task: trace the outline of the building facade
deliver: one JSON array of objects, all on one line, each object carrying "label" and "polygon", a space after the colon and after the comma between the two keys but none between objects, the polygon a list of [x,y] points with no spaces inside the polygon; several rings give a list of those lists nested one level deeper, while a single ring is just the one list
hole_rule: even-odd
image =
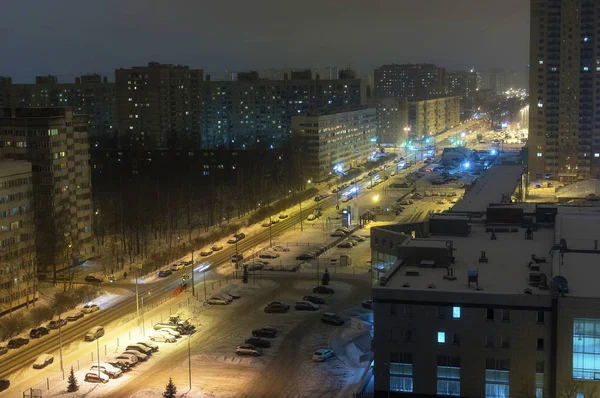
[{"label": "building facade", "polygon": [[286,80],[264,80],[206,81],[202,136],[202,148],[266,148],[281,149],[291,138],[291,118],[304,113],[325,112],[330,113],[357,108],[361,103],[361,81],[357,79],[337,79],[333,80],[311,79],[308,73],[298,75],[303,78]]},{"label": "building facade", "polygon": [[434,99],[412,102],[409,105],[409,119],[410,133],[416,135],[417,137],[421,136],[432,135],[444,131],[453,127],[460,123],[460,97],[442,97]]},{"label": "building facade", "polygon": [[5,109],[0,120],[0,153],[2,157],[18,160],[26,160],[32,164],[36,235],[37,260],[39,270],[55,276],[57,272],[90,257],[94,251],[92,236],[91,178],[89,164],[88,119],[83,115],[73,115],[71,108],[24,108],[20,109]]},{"label": "building facade", "polygon": [[410,127],[408,115],[409,107],[408,103],[406,99],[383,98],[372,100],[377,110],[377,130],[378,144],[382,146],[387,146],[400,147],[402,142],[406,141]]},{"label": "building facade", "polygon": [[600,43],[597,32],[600,28],[600,15],[597,9],[597,3],[591,0],[564,1],[554,0],[531,0],[530,90],[529,163],[530,180],[538,180],[545,177],[568,182],[600,177],[600,120],[597,116],[600,104],[594,95],[600,88],[600,81],[597,74],[600,68]]},{"label": "building facade", "polygon": [[147,66],[116,69],[115,74],[116,94],[118,114],[118,138],[120,147],[135,148],[145,148],[186,147],[199,146],[203,105],[202,89],[203,85],[203,70],[191,69],[187,66],[150,62]]},{"label": "building facade", "polygon": [[0,287],[0,315],[26,304],[35,298],[36,263],[35,246],[35,228],[32,205],[33,200],[32,169],[31,164],[25,161],[3,160],[0,163]]},{"label": "building facade", "polygon": [[452,96],[457,96],[460,98],[462,110],[473,110],[476,104],[475,97],[477,90],[477,74],[473,71],[448,71],[446,77],[446,85],[448,94]]},{"label": "building facade", "polygon": [[419,101],[439,97],[445,94],[446,69],[430,64],[388,64],[375,69],[374,74],[374,94],[376,98],[388,97],[397,98],[405,98],[410,101]]},{"label": "building facade", "polygon": [[104,140],[114,138],[116,130],[116,107],[115,84],[108,81],[107,77],[96,74],[84,75],[76,78],[74,83],[59,83],[56,76],[37,76],[34,84],[12,84],[12,80],[0,78],[0,108],[9,107],[17,108],[30,107],[71,107],[74,114],[88,115],[88,130],[92,140]]},{"label": "building facade", "polygon": [[[445,213],[423,225],[371,228],[372,265],[377,274],[373,289],[375,338],[373,342],[375,397],[409,396],[430,397],[444,395],[467,397],[594,397],[600,387],[598,353],[593,347],[600,342],[600,295],[590,277],[600,257],[597,243],[600,233],[593,226],[600,222],[600,207],[563,207],[539,205],[534,208],[514,204],[506,207],[488,208],[487,220],[476,221],[467,215]],[[535,230],[523,228],[523,220],[531,218],[540,227]],[[506,222],[499,228],[491,223],[498,218]]]},{"label": "building facade", "polygon": [[375,151],[376,145],[377,116],[375,108],[366,109],[315,116],[308,115],[296,116],[292,118],[292,130],[294,137],[294,142],[298,142],[300,148],[299,157],[303,178],[312,180],[317,182],[325,180],[335,173],[342,173],[367,161],[368,157]]}]

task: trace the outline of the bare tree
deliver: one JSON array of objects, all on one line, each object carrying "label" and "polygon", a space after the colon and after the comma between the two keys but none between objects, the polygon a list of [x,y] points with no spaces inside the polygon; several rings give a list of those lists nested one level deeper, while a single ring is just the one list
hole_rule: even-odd
[{"label": "bare tree", "polygon": [[581,391],[581,382],[571,379],[566,382],[560,386],[558,393],[558,398],[576,398],[577,394]]}]

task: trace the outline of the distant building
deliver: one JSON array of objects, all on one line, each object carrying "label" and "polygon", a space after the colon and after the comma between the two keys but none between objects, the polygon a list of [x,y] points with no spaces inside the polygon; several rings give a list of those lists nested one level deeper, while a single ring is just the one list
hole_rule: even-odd
[{"label": "distant building", "polygon": [[442,132],[455,126],[460,123],[460,97],[442,97],[434,99],[412,102],[409,103],[409,117],[410,133],[417,136],[424,136],[431,135]]},{"label": "distant building", "polygon": [[35,229],[32,206],[33,198],[33,192],[31,164],[25,161],[5,160],[0,160],[0,270],[0,315],[34,300],[34,284],[36,277]]},{"label": "distant building", "polygon": [[530,94],[529,156],[528,160],[530,180],[548,178],[568,182],[600,177],[600,120],[598,116],[600,105],[596,94],[600,91],[600,80],[598,76],[600,69],[600,57],[597,50],[600,25],[600,15],[597,11],[598,2],[586,0],[567,1],[545,0],[531,0]]},{"label": "distant building", "polygon": [[469,71],[448,71],[446,75],[446,84],[448,95],[457,96],[461,99],[461,110],[472,110],[475,105],[475,97],[477,90],[477,76],[475,72]]},{"label": "distant building", "polygon": [[74,83],[59,83],[56,76],[36,76],[34,84],[13,84],[10,78],[0,78],[0,108],[7,107],[19,108],[28,107],[71,107],[74,114],[83,114],[88,115],[88,127],[91,139],[96,140],[113,139],[116,131],[117,115],[116,105],[115,84],[108,81],[107,77],[103,77],[97,74],[85,75],[76,78]]},{"label": "distant building", "polygon": [[526,77],[525,72],[520,72],[512,70],[499,68],[491,68],[493,69],[484,70],[476,72],[480,90],[491,90],[497,94],[503,94],[510,89],[515,89],[526,88]]},{"label": "distant building", "polygon": [[374,76],[374,93],[376,98],[388,97],[397,98],[405,98],[410,101],[420,101],[440,97],[445,95],[445,89],[446,69],[431,64],[388,64],[375,69]]},{"label": "distant building", "polygon": [[408,117],[409,105],[406,99],[382,98],[384,99],[377,99],[373,101],[377,111],[377,131],[378,143],[383,146],[400,146],[407,138],[410,130]]},{"label": "distant building", "polygon": [[534,396],[541,397],[586,396],[597,388],[597,376],[600,371],[596,347],[600,342],[600,295],[593,277],[600,257],[598,249],[600,208],[515,203],[488,207],[486,216],[478,221],[465,214],[437,214],[426,223],[371,228],[371,239],[373,272],[378,276],[373,287],[374,328],[376,337],[373,341],[375,397],[427,396],[496,397]]},{"label": "distant building", "polygon": [[309,78],[309,73],[305,71],[293,74],[299,79],[281,80],[265,80],[209,81],[205,82],[205,101],[202,125],[202,147],[207,148],[268,148],[281,149],[291,138],[291,118],[307,112],[333,113],[356,108],[361,105],[361,79],[351,79],[317,80]]},{"label": "distant building", "polygon": [[0,118],[0,155],[4,158],[29,161],[32,165],[32,172],[35,212],[37,259],[39,270],[54,274],[62,269],[91,257],[94,250],[92,239],[91,179],[89,165],[88,118],[83,115],[74,115],[70,108],[23,108],[21,109],[5,109]]},{"label": "distant building", "polygon": [[146,66],[116,69],[115,73],[118,114],[118,136],[120,146],[131,148],[153,148],[199,146],[200,136],[203,105],[203,70],[191,69],[187,66],[151,62]]},{"label": "distant building", "polygon": [[320,115],[308,115],[296,116],[292,118],[292,130],[295,140],[299,147],[299,158],[301,165],[303,179],[310,179],[317,182],[325,180],[333,175],[341,174],[366,162],[368,158],[376,148],[376,132],[377,126],[376,111],[373,107],[367,109]]}]

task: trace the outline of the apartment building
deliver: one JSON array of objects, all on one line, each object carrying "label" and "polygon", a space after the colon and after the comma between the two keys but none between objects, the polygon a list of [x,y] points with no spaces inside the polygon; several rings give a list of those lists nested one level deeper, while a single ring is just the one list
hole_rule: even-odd
[{"label": "apartment building", "polygon": [[182,65],[162,64],[152,61],[146,66],[116,69],[115,74],[118,117],[118,135],[120,147],[131,148],[147,148],[151,149],[171,147],[199,146],[203,105],[202,89],[203,85],[203,71]]},{"label": "apartment building", "polygon": [[18,161],[5,159],[0,161],[0,315],[10,311],[34,300],[36,269],[35,240],[35,225],[33,221],[33,211],[32,207],[33,197],[32,172],[31,164],[25,161]]},{"label": "apartment building", "polygon": [[301,165],[303,179],[310,179],[316,182],[325,180],[333,175],[342,173],[365,162],[376,148],[377,113],[375,107],[359,110],[329,114],[296,116],[292,118],[292,132],[294,136],[294,142],[298,144],[298,160]]},{"label": "apartment building", "polygon": [[600,28],[600,15],[597,2],[592,0],[531,0],[529,100],[530,104],[529,139],[529,171],[531,181],[547,178],[568,182],[600,177],[600,118],[597,114],[600,108],[596,95],[600,88],[598,74],[600,70],[600,43],[597,33]]},{"label": "apartment building", "polygon": [[409,101],[419,101],[432,98],[436,98],[444,95],[445,91],[446,70],[433,64],[388,64],[375,69],[374,74],[374,93],[376,98],[388,97],[399,98],[405,98]]},{"label": "apartment building", "polygon": [[83,115],[74,115],[70,108],[33,108],[11,109],[6,108],[0,118],[0,154],[4,158],[29,161],[32,165],[32,178],[33,184],[37,258],[39,270],[53,276],[58,272],[74,263],[80,262],[90,257],[94,250],[92,239],[91,179],[89,165],[88,118]]},{"label": "apartment building", "polygon": [[448,94],[452,96],[457,96],[460,98],[462,110],[472,110],[475,106],[475,95],[477,91],[477,74],[473,71],[468,71],[461,70],[457,71],[448,71],[446,75],[446,85]]},{"label": "apartment building", "polygon": [[210,81],[208,76],[206,81],[205,104],[202,125],[202,148],[266,148],[281,149],[291,138],[291,118],[308,112],[333,113],[357,108],[361,103],[361,79],[312,79],[310,71],[292,72],[289,80],[260,80],[257,76],[247,75],[243,80],[231,81]]},{"label": "apartment building", "polygon": [[377,112],[377,131],[378,143],[382,146],[388,146],[399,147],[407,139],[410,128],[408,115],[409,105],[406,99],[384,98],[379,99],[375,99],[371,102],[375,105]]},{"label": "apartment building", "polygon": [[116,105],[115,84],[108,81],[108,77],[95,74],[76,77],[75,82],[59,83],[56,76],[36,76],[35,83],[27,84],[13,84],[10,78],[0,78],[0,108],[7,107],[19,108],[28,107],[71,107],[74,114],[88,115],[88,129],[91,139],[100,141],[114,139],[116,131]]},{"label": "apartment building", "polygon": [[598,390],[599,354],[595,348],[600,342],[600,295],[595,285],[596,265],[600,259],[599,238],[600,207],[564,207],[515,203],[501,206],[490,206],[483,218],[460,213],[439,215],[420,225],[405,225],[371,228],[371,245],[374,255],[373,266],[378,276],[373,287],[375,337],[373,341],[375,396],[387,397],[400,396],[430,397],[443,395],[467,397],[594,397]]},{"label": "apartment building", "polygon": [[460,123],[460,97],[442,97],[440,98],[411,102],[409,104],[409,124],[411,129],[411,133],[419,136],[435,134],[454,127]]}]

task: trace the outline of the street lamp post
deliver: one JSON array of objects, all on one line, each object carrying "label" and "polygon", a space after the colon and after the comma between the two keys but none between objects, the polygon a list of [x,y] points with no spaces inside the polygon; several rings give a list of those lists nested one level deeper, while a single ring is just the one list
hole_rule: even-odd
[{"label": "street lamp post", "polygon": [[303,231],[303,220],[302,205],[302,201],[301,198],[299,202],[300,206],[300,223],[301,231]]},{"label": "street lamp post", "polygon": [[194,251],[192,248],[192,252],[191,261],[192,261],[191,268],[191,275],[192,293],[193,297],[195,297],[195,292],[194,273],[195,270],[194,267],[195,267],[194,262]]},{"label": "street lamp post", "polygon": [[188,334],[188,362],[189,382],[189,387],[190,391],[192,387],[192,377],[191,358],[191,348],[190,339],[191,335]]},{"label": "street lamp post", "polygon": [[204,293],[204,299],[206,302],[207,296],[206,279],[206,270],[204,270],[203,273],[203,277]]},{"label": "street lamp post", "polygon": [[269,246],[272,247],[272,217],[270,214],[269,219]]}]

